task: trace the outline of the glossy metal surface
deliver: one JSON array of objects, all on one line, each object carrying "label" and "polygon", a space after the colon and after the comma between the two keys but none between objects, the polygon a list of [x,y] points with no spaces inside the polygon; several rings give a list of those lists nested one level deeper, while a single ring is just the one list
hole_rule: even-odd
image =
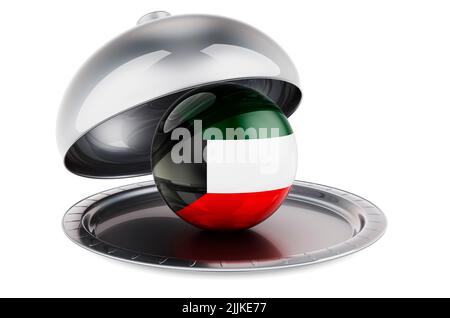
[{"label": "glossy metal surface", "polygon": [[247,24],[223,17],[200,15],[169,16],[162,11],[141,17],[137,26],[108,43],[90,58],[77,73],[64,96],[58,117],[57,134],[59,150],[64,157],[66,166],[70,171],[83,176],[104,178],[143,175],[151,172],[149,157],[154,128],[163,112],[180,96],[191,88],[218,82],[234,82],[251,87],[270,97],[288,116],[295,110],[301,99],[298,76],[295,66],[285,52],[269,37]]},{"label": "glossy metal surface", "polygon": [[63,221],[64,231],[71,240],[83,247],[96,253],[121,260],[146,265],[190,270],[227,271],[257,270],[298,266],[316,263],[340,257],[360,250],[372,244],[383,235],[387,224],[384,214],[374,205],[368,201],[351,193],[321,185],[296,181],[287,199],[278,212],[264,222],[249,230],[233,233],[215,233],[202,231],[186,223],[174,215],[161,199],[153,182],[135,184],[109,190],[90,197],[75,204],[65,215]]}]

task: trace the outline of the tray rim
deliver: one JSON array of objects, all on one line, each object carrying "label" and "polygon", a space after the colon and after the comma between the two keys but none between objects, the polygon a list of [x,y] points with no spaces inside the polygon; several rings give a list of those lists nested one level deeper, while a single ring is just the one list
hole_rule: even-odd
[{"label": "tray rim", "polygon": [[[344,190],[312,182],[295,180],[293,186],[307,188],[333,195],[354,205],[360,209],[359,217],[364,218],[361,230],[349,239],[329,247],[311,252],[297,254],[289,258],[283,258],[267,261],[258,261],[258,266],[251,260],[247,263],[243,262],[238,264],[247,264],[247,266],[236,266],[224,267],[222,262],[218,262],[211,268],[211,262],[206,265],[196,261],[186,260],[147,254],[145,255],[112,245],[100,240],[83,227],[83,218],[86,213],[91,210],[93,205],[97,202],[118,193],[143,187],[154,186],[156,191],[156,186],[153,180],[143,182],[133,183],[113,188],[88,196],[72,205],[63,216],[62,223],[63,232],[74,243],[86,249],[99,255],[129,263],[153,267],[182,270],[224,272],[266,270],[306,266],[339,258],[359,251],[368,247],[380,239],[386,231],[387,225],[386,217],[380,208],[365,198]],[[88,237],[92,243],[88,244],[82,241]],[[289,193],[290,196],[298,199],[299,195]],[[334,210],[333,212],[344,218],[342,214]],[[314,205],[310,200],[301,200]],[[73,235],[81,231],[82,235]],[[78,224],[75,228],[69,225]],[[117,255],[118,250],[123,255]],[[330,207],[324,207],[327,209],[331,211]],[[76,219],[71,219],[73,215]]]}]

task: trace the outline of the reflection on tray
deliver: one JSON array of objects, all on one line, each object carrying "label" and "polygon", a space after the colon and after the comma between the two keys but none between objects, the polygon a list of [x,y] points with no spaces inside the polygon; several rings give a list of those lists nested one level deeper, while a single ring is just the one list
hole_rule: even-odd
[{"label": "reflection on tray", "polygon": [[254,260],[256,261],[276,259],[281,256],[280,251],[268,240],[261,235],[250,230],[232,233],[216,233],[204,231],[191,226],[176,217],[144,217],[134,219],[109,227],[103,231],[96,231],[98,238],[111,244],[140,253],[146,253],[168,257],[173,257],[191,260],[206,261],[221,261],[234,262]]}]

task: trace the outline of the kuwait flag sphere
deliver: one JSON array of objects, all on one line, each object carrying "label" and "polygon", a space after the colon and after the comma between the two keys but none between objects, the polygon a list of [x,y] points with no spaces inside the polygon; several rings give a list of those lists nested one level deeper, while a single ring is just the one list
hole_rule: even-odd
[{"label": "kuwait flag sphere", "polygon": [[223,84],[196,89],[188,93],[173,104],[161,119],[154,136],[152,150],[152,162],[154,178],[159,191],[170,208],[184,220],[200,228],[211,230],[236,230],[249,228],[263,221],[275,212],[286,198],[295,176],[297,163],[297,151],[295,139],[288,120],[276,104],[258,92],[242,86],[231,84]]}]

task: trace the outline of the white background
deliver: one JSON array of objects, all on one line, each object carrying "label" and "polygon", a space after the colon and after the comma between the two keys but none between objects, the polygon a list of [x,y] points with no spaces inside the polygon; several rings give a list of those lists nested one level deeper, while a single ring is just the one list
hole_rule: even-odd
[{"label": "white background", "polygon": [[[200,296],[268,297],[276,296],[450,296],[450,248],[449,168],[450,104],[450,3],[445,1],[265,1],[79,1],[16,1],[0,1],[0,75],[1,129],[0,296]],[[384,237],[368,249],[338,260],[302,268],[252,273],[203,273],[156,269],[109,260],[80,248],[67,239],[61,229],[61,219],[67,208],[80,199],[112,187],[149,179],[145,177],[132,180],[95,180],[78,177],[65,170],[55,142],[55,123],[57,110],[65,89],[80,65],[100,46],[133,25],[141,15],[154,10],[166,10],[173,14],[204,13],[224,15],[248,22],[271,36],[287,51],[298,67],[304,96],[301,106],[291,119],[300,150],[298,178],[348,190],[367,198],[382,208],[390,223]]]}]

